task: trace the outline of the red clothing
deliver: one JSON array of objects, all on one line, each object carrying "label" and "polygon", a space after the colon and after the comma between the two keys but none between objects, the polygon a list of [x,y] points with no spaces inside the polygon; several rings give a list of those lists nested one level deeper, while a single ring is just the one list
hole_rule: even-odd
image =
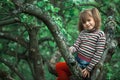
[{"label": "red clothing", "polygon": [[57,80],[70,80],[69,77],[71,76],[71,72],[70,72],[69,68],[65,62],[60,62],[56,64],[56,71],[58,75],[58,76]]}]

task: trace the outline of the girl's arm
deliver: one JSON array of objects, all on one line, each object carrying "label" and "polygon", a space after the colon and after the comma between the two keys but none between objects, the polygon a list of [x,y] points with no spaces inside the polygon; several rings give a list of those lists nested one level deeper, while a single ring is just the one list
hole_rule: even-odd
[{"label": "girl's arm", "polygon": [[72,53],[76,52],[77,50],[78,48],[79,50],[79,46],[81,42],[80,35],[80,33],[76,41],[73,46],[69,47],[69,51]]},{"label": "girl's arm", "polygon": [[91,58],[90,64],[85,68],[90,71],[93,69],[93,68],[100,60],[104,51],[106,38],[105,37],[104,33],[102,33],[101,35],[100,33],[100,38],[99,38],[96,46],[96,50],[95,55],[94,53],[92,60]]}]

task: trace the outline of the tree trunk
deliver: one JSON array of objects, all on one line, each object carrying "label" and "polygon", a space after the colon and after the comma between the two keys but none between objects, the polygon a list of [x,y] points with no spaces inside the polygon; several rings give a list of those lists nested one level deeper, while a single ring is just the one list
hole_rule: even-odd
[{"label": "tree trunk", "polygon": [[29,59],[32,63],[33,67],[34,68],[30,70],[35,70],[31,72],[33,72],[34,80],[45,80],[44,72],[42,58],[39,52],[38,45],[38,41],[37,36],[38,28],[35,26],[26,26],[29,27],[28,30],[30,40],[29,43]]},{"label": "tree trunk", "polygon": [[103,65],[110,62],[111,59],[113,54],[114,54],[114,51],[117,45],[118,45],[117,40],[115,40],[114,36],[115,36],[114,32],[115,34],[116,24],[112,16],[109,16],[106,20],[105,30],[104,31],[106,35],[106,47],[102,57],[102,59],[99,64],[98,64],[94,70],[92,77],[92,80],[99,80],[97,79],[101,80],[105,80],[106,79],[106,75],[107,71],[105,69]]}]

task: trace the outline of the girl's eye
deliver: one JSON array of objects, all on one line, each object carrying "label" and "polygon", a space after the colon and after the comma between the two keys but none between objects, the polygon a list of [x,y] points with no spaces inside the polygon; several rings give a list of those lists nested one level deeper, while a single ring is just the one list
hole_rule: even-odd
[{"label": "girl's eye", "polygon": [[91,21],[89,18],[87,21]]},{"label": "girl's eye", "polygon": [[86,22],[83,22],[84,25]]},{"label": "girl's eye", "polygon": [[84,24],[87,22],[85,20],[81,22]]}]

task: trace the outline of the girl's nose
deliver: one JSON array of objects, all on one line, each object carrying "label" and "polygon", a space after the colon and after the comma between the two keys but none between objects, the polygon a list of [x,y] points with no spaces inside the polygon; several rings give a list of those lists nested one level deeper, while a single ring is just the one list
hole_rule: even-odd
[{"label": "girl's nose", "polygon": [[87,21],[86,24],[87,25],[90,23]]}]

